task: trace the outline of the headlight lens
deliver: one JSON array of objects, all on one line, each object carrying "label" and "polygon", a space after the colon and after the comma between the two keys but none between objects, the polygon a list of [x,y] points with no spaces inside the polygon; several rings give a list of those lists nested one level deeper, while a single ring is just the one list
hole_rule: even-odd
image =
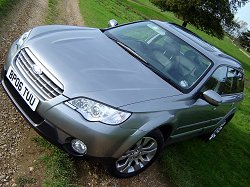
[{"label": "headlight lens", "polygon": [[107,124],[111,125],[115,125],[119,124],[123,122],[130,117],[131,113],[126,112],[118,110],[95,101],[89,99],[83,98],[77,98],[66,102],[64,103],[73,109],[79,112],[85,119],[89,121],[96,122],[98,121]]},{"label": "headlight lens", "polygon": [[20,48],[21,48],[21,47],[25,42],[28,38],[31,31],[32,30],[30,30],[26,32],[18,39],[17,43],[17,47]]}]

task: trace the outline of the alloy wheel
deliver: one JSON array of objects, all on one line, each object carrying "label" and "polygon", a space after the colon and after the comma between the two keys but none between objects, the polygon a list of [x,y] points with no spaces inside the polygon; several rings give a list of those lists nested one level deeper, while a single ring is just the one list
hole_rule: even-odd
[{"label": "alloy wheel", "polygon": [[138,171],[145,167],[154,157],[156,154],[158,147],[157,141],[153,138],[149,137],[144,137],[140,140],[130,149],[116,161],[116,169],[121,173],[130,173]]}]

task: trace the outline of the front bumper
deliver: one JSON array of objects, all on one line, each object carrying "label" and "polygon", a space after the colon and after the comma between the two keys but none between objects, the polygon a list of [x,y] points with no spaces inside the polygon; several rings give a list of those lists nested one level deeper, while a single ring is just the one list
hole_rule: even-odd
[{"label": "front bumper", "polygon": [[[40,107],[43,109],[42,112],[36,111],[38,112],[33,112],[25,102],[6,77],[6,70],[3,70],[2,74],[1,79],[2,84],[5,90],[8,95],[20,112],[28,121],[35,130],[42,136],[55,145],[63,149],[71,155],[76,156],[83,156],[78,154],[71,148],[70,141],[74,138],[79,139],[85,143],[88,149],[87,151],[87,155],[92,157],[111,158],[119,158],[132,144],[137,141],[141,134],[134,129],[124,129],[119,126],[111,126],[107,125],[97,122],[88,122],[78,113],[67,106],[62,102],[58,103],[52,107],[48,107],[48,109],[44,110],[45,107]],[[46,105],[46,103],[41,103],[41,105]]]},{"label": "front bumper", "polygon": [[[11,100],[20,112],[31,125],[38,133],[39,134],[45,138],[53,144],[61,148],[65,147],[65,148],[69,146],[65,145],[68,143],[66,142],[64,143],[61,141],[62,137],[59,137],[59,134],[63,134],[64,133],[59,133],[60,130],[58,129],[53,125],[42,117],[37,113],[32,111],[18,93],[14,88],[9,81],[5,76],[6,72],[3,68],[1,75],[1,82],[4,89]],[[73,152],[74,151],[69,149],[68,152],[75,156],[79,156]],[[64,134],[65,137],[68,134]]]}]

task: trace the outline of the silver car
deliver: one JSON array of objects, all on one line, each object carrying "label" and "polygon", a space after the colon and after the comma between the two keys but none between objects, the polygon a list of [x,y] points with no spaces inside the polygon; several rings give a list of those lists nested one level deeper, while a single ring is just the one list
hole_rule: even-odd
[{"label": "silver car", "polygon": [[35,130],[41,135],[70,154],[76,156],[87,156],[100,158],[106,163],[111,174],[117,177],[131,177],[146,169],[156,158],[164,145],[195,136],[205,134],[208,140],[213,139],[232,118],[236,111],[239,102],[243,99],[244,75],[243,68],[239,62],[206,42],[188,30],[177,25],[159,21],[140,21],[118,26],[113,19],[108,29],[53,25],[37,27],[25,33],[11,45],[2,73],[2,84],[9,97]]}]

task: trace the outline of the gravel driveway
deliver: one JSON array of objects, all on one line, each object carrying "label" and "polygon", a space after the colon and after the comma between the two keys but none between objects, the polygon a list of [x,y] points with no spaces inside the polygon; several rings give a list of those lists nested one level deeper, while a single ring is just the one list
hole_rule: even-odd
[{"label": "gravel driveway", "polygon": [[[19,157],[23,154],[22,150],[20,146],[25,139],[26,135],[30,129],[27,123],[17,111],[10,101],[6,94],[3,91],[3,89],[0,85],[0,135],[0,186],[15,186],[13,179],[13,175],[19,172],[19,165],[17,161]],[[1,21],[0,32],[0,68],[2,69],[6,55],[6,53],[11,43],[22,33],[26,31],[35,26],[42,24],[45,16],[47,12],[47,0],[22,0],[13,10],[6,19]]]}]

